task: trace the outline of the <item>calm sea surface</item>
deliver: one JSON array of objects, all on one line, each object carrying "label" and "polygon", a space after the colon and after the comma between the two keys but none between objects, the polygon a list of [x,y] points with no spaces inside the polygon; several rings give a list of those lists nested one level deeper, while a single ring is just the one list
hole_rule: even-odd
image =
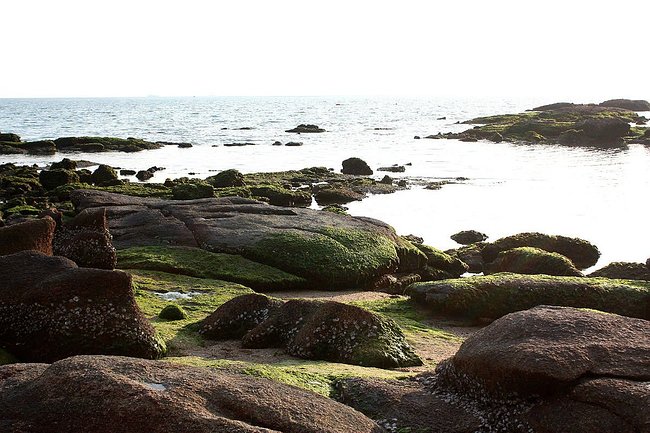
[{"label": "calm sea surface", "polygon": [[[135,137],[156,141],[178,141],[194,143],[194,148],[180,149],[174,146],[132,154],[118,153],[76,154],[72,157],[138,170],[156,165],[167,167],[153,178],[153,182],[195,173],[198,178],[232,167],[244,172],[273,171],[319,166],[340,169],[342,160],[352,156],[362,157],[373,168],[395,164],[412,163],[403,174],[390,174],[417,182],[463,177],[470,180],[433,191],[417,186],[395,194],[375,196],[349,205],[351,214],[375,217],[393,225],[400,234],[419,234],[431,245],[445,249],[457,246],[448,236],[462,229],[478,229],[493,239],[525,230],[582,237],[598,245],[603,255],[598,266],[614,261],[645,261],[650,255],[649,203],[650,179],[650,148],[637,144],[621,150],[598,151],[593,149],[485,143],[465,143],[454,140],[414,140],[413,136],[463,130],[468,126],[454,124],[477,116],[521,111],[552,100],[507,100],[281,97],[269,98],[127,98],[105,99],[0,99],[0,132],[15,132],[25,140],[87,135]],[[0,156],[0,162],[42,165],[63,158],[63,154],[52,156]],[[301,123],[314,123],[326,129],[327,133],[295,135],[283,132]],[[304,142],[302,147],[271,146],[275,140]],[[253,142],[257,146],[223,147],[224,143]],[[378,179],[386,173],[374,172]]]}]

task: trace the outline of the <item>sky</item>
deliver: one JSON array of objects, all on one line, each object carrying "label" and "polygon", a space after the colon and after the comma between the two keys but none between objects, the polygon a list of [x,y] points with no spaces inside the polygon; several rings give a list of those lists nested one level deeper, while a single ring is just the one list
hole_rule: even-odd
[{"label": "sky", "polygon": [[0,6],[3,27],[0,42],[3,64],[0,73],[0,97],[194,96],[295,95],[350,95],[499,97],[536,96],[591,99],[621,97],[650,99],[650,86],[647,79],[647,20],[650,15],[650,0],[585,1],[467,0],[426,1],[254,0],[207,1],[191,0],[83,0],[2,0]]}]

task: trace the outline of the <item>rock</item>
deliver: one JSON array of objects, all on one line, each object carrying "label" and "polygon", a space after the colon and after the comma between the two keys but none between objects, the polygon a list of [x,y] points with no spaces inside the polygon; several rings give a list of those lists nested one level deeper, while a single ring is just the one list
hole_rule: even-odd
[{"label": "rock", "polygon": [[76,170],[77,168],[77,162],[69,159],[70,158],[64,158],[59,162],[55,162],[50,165],[50,170],[62,169],[69,170]]},{"label": "rock", "polygon": [[612,99],[600,103],[599,106],[609,107],[613,107],[620,108],[633,111],[650,111],[650,102],[643,100],[617,99]]},{"label": "rock", "polygon": [[327,302],[308,300],[290,300],[270,314],[267,319],[245,334],[242,341],[243,346],[249,348],[274,347],[284,347],[289,354],[306,359],[316,359],[382,368],[391,368],[421,365],[422,362],[406,341],[399,326],[390,319],[355,306],[336,302]]},{"label": "rock", "polygon": [[97,185],[99,185],[117,180],[118,176],[115,170],[111,167],[107,165],[102,164],[92,173],[91,178],[91,182]]},{"label": "rock", "polygon": [[42,170],[39,174],[39,180],[43,186],[47,190],[52,190],[58,187],[66,184],[75,183],[79,182],[79,176],[73,170],[63,169],[56,169],[52,170]]},{"label": "rock", "polygon": [[114,270],[117,261],[115,248],[112,243],[112,237],[109,232],[105,209],[101,208],[83,210],[73,220],[58,227],[53,240],[53,250],[56,255],[65,257],[73,261],[80,267]]},{"label": "rock", "polygon": [[125,169],[121,169],[119,173],[123,176],[131,176],[136,174],[136,172],[135,170]]},{"label": "rock", "polygon": [[388,185],[392,185],[393,184],[393,180],[390,176],[386,175],[378,182],[380,183]]},{"label": "rock", "polygon": [[613,262],[602,268],[595,271],[588,275],[588,277],[602,277],[618,279],[639,280],[643,280],[650,281],[650,270],[648,266],[641,263],[617,262]]},{"label": "rock", "polygon": [[594,245],[585,240],[577,238],[571,238],[563,236],[556,236],[537,233],[520,233],[520,234],[504,237],[484,246],[482,250],[482,256],[485,263],[489,263],[496,259],[499,252],[520,247],[535,247],[550,252],[558,253],[570,259],[578,269],[585,269],[596,264],[600,255],[598,248]]},{"label": "rock", "polygon": [[222,305],[209,316],[201,322],[201,326],[198,332],[206,338],[217,340],[232,339],[237,339],[241,338],[249,331],[267,319],[269,315],[283,305],[283,301],[258,294],[250,294],[236,297],[227,302]]},{"label": "rock", "polygon": [[175,304],[171,304],[166,306],[162,309],[158,315],[159,318],[165,320],[170,321],[174,321],[183,320],[189,317],[182,307]]},{"label": "rock", "polygon": [[164,145],[130,137],[125,139],[110,137],[63,137],[53,140],[57,150],[62,151],[111,151],[134,152],[145,150],[156,149],[160,148]]},{"label": "rock", "polygon": [[541,274],[561,276],[572,276],[581,277],[583,275],[573,264],[569,259],[557,253],[553,253],[542,250],[538,248],[528,247],[521,247],[500,252],[494,261],[484,267],[484,274],[487,275],[500,272],[510,272],[520,274]]},{"label": "rock", "polygon": [[308,124],[301,124],[296,127],[292,129],[284,131],[286,132],[293,133],[319,133],[326,132],[325,129],[320,128],[316,125]]},{"label": "rock", "polygon": [[333,204],[345,204],[354,201],[359,201],[363,199],[364,195],[356,192],[348,188],[340,188],[337,187],[333,188],[323,188],[319,189],[314,193],[314,197],[319,205],[323,206]]},{"label": "rock", "polygon": [[639,318],[650,318],[650,287],[642,286],[633,281],[604,279],[600,278],[564,277],[541,275],[531,276],[505,273],[486,276],[480,276],[433,282],[416,283],[407,288],[407,293],[415,301],[425,306],[434,313],[473,320],[482,319],[496,319],[506,314],[531,308],[537,305],[551,305],[594,309]]},{"label": "rock", "polygon": [[623,120],[615,118],[590,118],[579,122],[575,125],[578,129],[583,131],[584,135],[594,140],[597,140],[603,142],[620,139],[628,134],[630,130],[630,126],[629,123]]},{"label": "rock", "polygon": [[438,249],[425,245],[416,243],[415,246],[426,255],[427,259],[426,266],[419,272],[423,281],[442,280],[442,279],[457,278],[468,271],[468,266],[457,258],[449,255]]},{"label": "rock", "polygon": [[246,142],[234,142],[232,143],[224,143],[223,146],[226,147],[237,147],[252,146],[256,145],[256,143]]},{"label": "rock", "polygon": [[5,227],[0,227],[0,256],[12,254],[20,251],[33,250],[49,256],[53,255],[52,245],[56,224],[52,218],[46,216],[46,218],[30,220]]},{"label": "rock", "polygon": [[236,187],[245,186],[244,176],[236,169],[231,169],[220,172],[216,175],[207,178],[206,182],[210,184],[215,188]]},{"label": "rock", "polygon": [[479,242],[482,242],[488,239],[488,236],[483,233],[479,232],[475,230],[467,230],[465,231],[461,231],[452,235],[451,239],[458,243],[462,245],[467,245]]},{"label": "rock", "polygon": [[173,199],[178,200],[187,200],[214,197],[214,190],[212,186],[206,183],[201,182],[197,183],[182,183],[177,185],[172,188],[172,193]]},{"label": "rock", "polygon": [[283,144],[283,143],[279,141],[275,141],[275,142],[271,144],[274,146],[282,146]]},{"label": "rock", "polygon": [[542,306],[508,315],[471,335],[461,346],[451,362],[455,369],[479,382],[488,389],[513,391],[525,395],[548,395],[583,378],[613,378],[642,381],[650,380],[650,321],[571,308]]},{"label": "rock", "polygon": [[422,138],[421,137],[416,135],[415,137],[414,135],[414,139],[418,140]]},{"label": "rock", "polygon": [[361,412],[370,418],[375,420],[389,431],[406,432],[472,433],[479,431],[482,424],[480,415],[474,410],[468,410],[466,403],[460,399],[450,399],[448,395],[438,394],[430,391],[416,380],[385,380],[370,378],[351,378],[339,380],[335,384],[335,399]]},{"label": "rock", "polygon": [[383,429],[355,410],[315,393],[263,378],[224,372],[214,369],[184,366],[171,363],[141,360],[122,357],[78,356],[49,365],[38,364],[5,366],[0,368],[0,407],[12,409],[0,412],[0,425],[16,427],[24,431],[47,432],[55,425],[58,432],[129,433],[168,433],[173,431],[199,433],[254,433],[275,432],[298,433],[383,433]]},{"label": "rock", "polygon": [[393,172],[405,172],[406,169],[405,166],[401,165],[392,165],[394,166],[381,167],[377,169],[378,171]]},{"label": "rock", "polygon": [[[403,295],[406,288],[412,284],[423,280],[423,274],[426,278],[428,275],[428,268],[425,267],[419,274],[403,272],[405,273],[385,274],[376,282],[372,288],[373,291],[379,291],[390,294],[397,295]],[[442,273],[443,271],[434,270],[436,271]],[[437,279],[443,279],[444,277]]]},{"label": "rock", "polygon": [[151,358],[161,357],[165,351],[164,343],[157,338],[153,329],[136,305],[130,275],[122,272],[77,267],[72,261],[62,257],[50,257],[34,251],[25,251],[0,257],[0,345],[24,361],[52,361],[78,354],[117,354],[136,357]]},{"label": "rock", "polygon": [[536,107],[531,110],[532,111],[547,111],[561,109],[576,107],[574,106],[577,104],[565,102],[560,102],[558,103],[554,103]]},{"label": "rock", "polygon": [[137,172],[136,177],[139,180],[143,182],[148,180],[152,178],[153,177],[153,173],[151,171],[145,170],[141,170]]},{"label": "rock", "polygon": [[342,162],[342,168],[341,172],[345,174],[360,175],[372,175],[373,171],[370,168],[366,162],[359,158],[353,157],[347,159]]},{"label": "rock", "polygon": [[301,142],[289,142],[285,143],[285,146],[294,147],[298,147],[303,145],[303,143]]},{"label": "rock", "polygon": [[0,133],[0,142],[6,142],[19,143],[21,142],[21,138],[17,134],[9,133]]},{"label": "rock", "polygon": [[293,190],[273,185],[256,185],[249,188],[253,197],[258,198],[267,199],[269,204],[277,206],[295,207],[307,207],[311,205],[312,201],[312,197],[310,193],[305,191]]},{"label": "rock", "polygon": [[383,274],[393,272],[412,255],[413,246],[397,236],[391,227],[380,221],[309,209],[275,207],[249,199],[234,197],[205,199],[185,201],[135,197],[90,190],[76,190],[71,193],[71,200],[78,210],[105,206],[112,231],[114,245],[118,248],[153,245],[183,245],[203,248],[213,252],[237,254],[306,279],[311,288],[319,287],[331,289],[369,286]]}]

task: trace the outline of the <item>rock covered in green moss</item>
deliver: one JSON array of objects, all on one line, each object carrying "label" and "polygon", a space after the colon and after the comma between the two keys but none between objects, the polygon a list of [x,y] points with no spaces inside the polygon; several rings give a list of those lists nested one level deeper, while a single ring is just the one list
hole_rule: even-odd
[{"label": "rock covered in green moss", "polygon": [[79,176],[73,170],[61,169],[55,169],[53,170],[42,170],[39,175],[39,180],[41,184],[44,188],[48,190],[52,190],[62,185],[79,182]]},{"label": "rock covered in green moss", "polygon": [[172,188],[172,195],[175,200],[187,200],[205,198],[214,197],[214,188],[209,184],[202,182],[197,182],[195,183],[182,183],[177,185]]},{"label": "rock covered in green moss", "polygon": [[57,150],[67,152],[71,151],[92,152],[112,151],[131,152],[135,152],[144,150],[159,149],[164,145],[144,140],[133,138],[129,138],[125,139],[112,137],[63,137],[53,140]]},{"label": "rock covered in green moss", "polygon": [[199,333],[207,338],[216,340],[241,338],[248,332],[267,319],[276,310],[283,305],[283,301],[278,299],[273,298],[258,294],[250,294],[236,297],[221,306],[201,322]]},{"label": "rock covered in green moss", "polygon": [[[356,306],[340,303],[299,299],[287,301],[279,306],[270,303],[265,304],[257,298],[252,299],[250,295],[243,295],[249,297],[239,302],[236,297],[230,306],[223,304],[229,318],[232,314],[231,306],[235,305],[239,312],[241,306],[254,302],[258,308],[259,316],[267,314],[267,318],[245,333],[241,344],[247,348],[283,347],[291,355],[308,359],[319,359],[373,367],[388,368],[415,366],[423,363],[406,341],[398,325],[390,319]],[[270,305],[272,311],[264,312]]]},{"label": "rock covered in green moss", "polygon": [[458,243],[463,245],[467,245],[479,242],[482,242],[488,239],[488,236],[486,234],[479,232],[475,230],[464,230],[466,231],[461,231],[454,234],[450,236],[452,240]]},{"label": "rock covered in green moss", "polygon": [[425,266],[420,272],[423,281],[441,280],[451,278],[457,278],[468,271],[469,267],[461,260],[431,246],[416,243],[415,246],[426,255],[427,260]]},{"label": "rock covered in green moss", "polygon": [[603,278],[592,278],[539,275],[526,275],[502,273],[486,276],[480,276],[433,282],[415,283],[406,290],[412,299],[438,314],[469,319],[495,319],[509,313],[523,310],[540,305],[551,305],[594,309],[639,318],[650,318],[650,284],[629,280],[615,280]]},{"label": "rock covered in green moss", "polygon": [[614,262],[589,274],[588,277],[601,277],[618,279],[641,280],[650,281],[650,268],[646,265],[648,264],[628,262]]},{"label": "rock covered in green moss", "polygon": [[238,170],[234,169],[228,169],[230,170],[225,170],[213,176],[207,177],[206,182],[216,188],[240,187],[246,185],[244,180],[244,176]]},{"label": "rock covered in green moss", "polygon": [[158,315],[159,318],[164,320],[171,321],[185,320],[188,316],[184,309],[178,305],[174,304],[171,304],[166,306],[162,309]]},{"label": "rock covered in green moss", "polygon": [[312,201],[311,194],[306,191],[293,190],[275,185],[257,185],[249,187],[249,189],[253,197],[267,201],[269,204],[277,206],[298,207],[307,207],[311,205]]},{"label": "rock covered in green moss", "polygon": [[445,253],[460,260],[468,266],[468,272],[475,273],[482,273],[484,267],[483,258],[481,253],[486,244],[485,242],[477,242],[454,249],[447,250]]},{"label": "rock covered in green moss", "polygon": [[320,188],[314,193],[314,197],[319,205],[346,204],[354,201],[358,201],[365,197],[364,195],[356,192],[348,188]]},{"label": "rock covered in green moss", "polygon": [[17,143],[21,142],[21,138],[17,134],[11,133],[0,133],[0,142],[6,142]]},{"label": "rock covered in green moss", "polygon": [[93,184],[100,185],[112,182],[118,179],[117,171],[111,167],[102,163],[91,175],[90,179]]},{"label": "rock covered in green moss", "polygon": [[59,169],[72,170],[76,170],[77,168],[77,161],[72,160],[68,158],[63,158],[61,161],[52,163],[49,168],[51,170]]},{"label": "rock covered in green moss", "polygon": [[238,255],[221,253],[213,253],[202,249],[189,247],[150,246],[148,247],[134,247],[118,251],[118,257],[117,266],[122,269],[137,269],[159,271],[175,274],[181,274],[195,277],[217,279],[239,283],[258,291],[289,290],[304,286],[306,282],[301,278],[273,267],[244,258]]},{"label": "rock covered in green moss", "polygon": [[650,111],[650,102],[643,100],[617,99],[612,99],[599,103],[600,106],[608,107],[612,107],[624,109],[634,111]]},{"label": "rock covered in green moss", "polygon": [[600,252],[596,246],[587,241],[582,239],[556,235],[550,235],[532,232],[528,232],[505,237],[485,245],[481,250],[481,253],[485,263],[490,263],[495,260],[500,252],[520,247],[532,247],[541,249],[550,252],[558,253],[570,259],[577,269],[585,269],[596,264],[600,256]]},{"label": "rock covered in green moss", "polygon": [[0,347],[4,347],[23,360],[49,362],[78,354],[107,354],[149,358],[159,358],[166,352],[165,344],[156,335],[154,330],[136,305],[130,276],[122,272],[77,267],[73,262],[62,257],[50,257],[34,251],[25,251],[0,258]]},{"label": "rock covered in green moss", "polygon": [[34,219],[4,227],[0,227],[0,256],[7,255],[22,251],[33,250],[49,256],[53,255],[53,249],[52,245],[56,227],[55,221],[51,217],[46,217],[41,219]]},{"label": "rock covered in green moss", "polygon": [[400,268],[411,268],[425,264],[426,256],[417,249],[396,235],[394,229],[386,224],[376,220],[307,209],[270,206],[256,201],[236,197],[203,199],[194,201],[172,201],[150,198],[129,197],[100,191],[78,190],[71,193],[71,199],[77,209],[106,207],[110,225],[121,229],[114,232],[114,244],[118,249],[135,246],[182,245],[198,247],[212,252],[235,254],[281,270],[300,278],[310,287],[334,290],[344,288],[369,287],[384,274],[393,272]]},{"label": "rock covered in green moss", "polygon": [[521,247],[500,252],[495,259],[484,268],[484,275],[502,272],[508,272],[520,274],[542,274],[560,276],[574,276],[579,277],[583,275],[573,264],[569,259],[562,255],[557,253],[548,252],[538,248],[528,247]]},{"label": "rock covered in green moss", "polygon": [[347,159],[342,162],[342,168],[341,172],[345,174],[358,175],[372,175],[373,171],[368,165],[365,161],[357,157],[352,157]]}]

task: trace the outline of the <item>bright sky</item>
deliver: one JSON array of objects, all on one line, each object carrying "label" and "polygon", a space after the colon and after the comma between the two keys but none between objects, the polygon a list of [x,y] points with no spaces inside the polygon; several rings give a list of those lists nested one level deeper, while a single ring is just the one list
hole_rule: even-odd
[{"label": "bright sky", "polygon": [[523,0],[366,1],[350,0],[204,0],[1,0],[0,11],[2,20],[0,86],[0,97],[195,95],[414,95],[447,96],[547,96],[560,99],[625,97],[650,99],[647,55],[649,0],[586,1],[560,0],[531,1]]}]

